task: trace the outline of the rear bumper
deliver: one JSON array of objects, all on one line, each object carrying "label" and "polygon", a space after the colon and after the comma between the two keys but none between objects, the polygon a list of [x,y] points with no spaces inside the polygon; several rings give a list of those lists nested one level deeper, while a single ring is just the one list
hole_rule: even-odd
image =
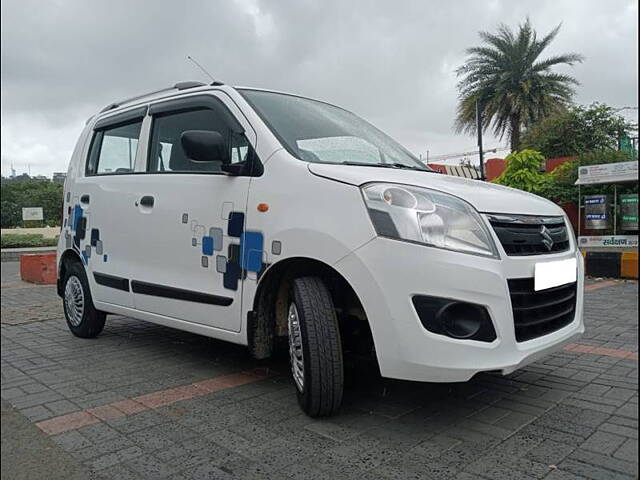
[{"label": "rear bumper", "polygon": [[[335,266],[351,284],[362,302],[371,326],[381,373],[386,377],[418,381],[447,382],[466,381],[481,371],[500,371],[507,374],[562,347],[584,332],[583,316],[583,258],[575,249],[558,254],[491,259],[432,248],[384,238],[376,238],[338,262]],[[507,279],[533,277],[535,263],[570,258],[578,258],[578,279],[575,317],[569,324],[549,334],[523,342],[516,342],[512,309]],[[429,332],[422,326],[411,300],[414,295],[428,295],[469,302],[485,306],[492,320],[497,338],[491,342],[460,340]]]}]

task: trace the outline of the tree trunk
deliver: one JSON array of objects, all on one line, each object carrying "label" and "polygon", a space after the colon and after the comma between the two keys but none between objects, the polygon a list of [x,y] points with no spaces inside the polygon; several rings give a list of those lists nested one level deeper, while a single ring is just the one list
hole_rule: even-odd
[{"label": "tree trunk", "polygon": [[520,149],[521,137],[521,133],[520,116],[516,114],[511,116],[511,120],[510,121],[511,125],[510,140],[510,147],[512,153],[517,151]]}]

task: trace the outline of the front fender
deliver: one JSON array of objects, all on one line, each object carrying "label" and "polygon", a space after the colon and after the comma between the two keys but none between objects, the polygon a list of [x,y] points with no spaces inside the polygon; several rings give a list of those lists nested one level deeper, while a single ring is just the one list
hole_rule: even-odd
[{"label": "front fender", "polygon": [[[272,250],[268,255],[269,263],[272,264],[293,257],[300,257],[309,258],[320,261],[329,265],[333,265],[362,245],[350,246],[337,237],[327,233],[313,229],[293,228],[274,233],[272,236],[273,241],[280,242],[281,254],[275,255]],[[371,238],[367,238],[362,244],[366,243],[375,237],[372,234]]]}]

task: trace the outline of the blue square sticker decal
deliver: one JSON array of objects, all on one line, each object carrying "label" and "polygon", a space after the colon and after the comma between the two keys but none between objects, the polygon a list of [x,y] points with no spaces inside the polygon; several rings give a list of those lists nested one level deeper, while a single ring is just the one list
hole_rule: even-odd
[{"label": "blue square sticker decal", "polygon": [[263,244],[263,235],[259,232],[248,231],[243,233],[241,237],[241,254],[240,263],[242,268],[248,271],[258,272],[262,266]]},{"label": "blue square sticker decal", "polygon": [[214,249],[214,241],[213,237],[209,236],[204,236],[202,239],[202,251],[203,255],[207,255],[209,256],[213,255]]}]

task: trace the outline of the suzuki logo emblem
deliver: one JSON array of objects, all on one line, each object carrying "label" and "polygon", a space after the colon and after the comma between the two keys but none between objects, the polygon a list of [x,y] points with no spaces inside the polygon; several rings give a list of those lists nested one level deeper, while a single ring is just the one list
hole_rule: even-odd
[{"label": "suzuki logo emblem", "polygon": [[547,250],[551,251],[553,247],[554,243],[553,238],[552,238],[548,228],[544,225],[540,228],[540,234],[542,238],[542,243],[546,246]]}]

